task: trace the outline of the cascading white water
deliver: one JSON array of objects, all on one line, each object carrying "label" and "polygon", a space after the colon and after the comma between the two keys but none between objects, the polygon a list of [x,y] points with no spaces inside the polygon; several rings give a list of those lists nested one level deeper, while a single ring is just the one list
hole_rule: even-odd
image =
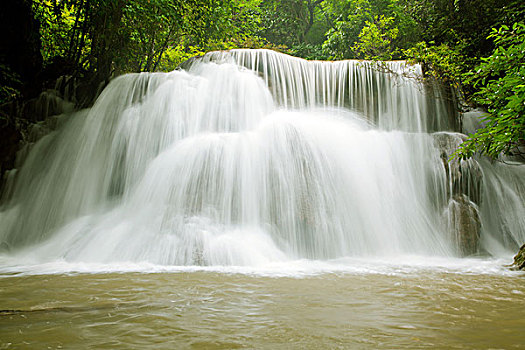
[{"label": "cascading white water", "polygon": [[354,60],[329,62],[309,61],[265,50],[232,50],[227,52],[212,52],[203,57],[198,63],[207,62],[223,62],[237,64],[256,72],[264,79],[278,104],[284,108],[301,109],[322,106],[345,108],[360,114],[383,130],[401,129],[407,131],[422,131],[455,130],[456,116],[447,103],[442,91],[434,87],[429,89],[420,83],[421,69],[419,65],[408,65],[403,61],[381,62],[360,61]]},{"label": "cascading white water", "polygon": [[[452,181],[444,168],[442,156],[433,136],[425,131],[453,129],[444,99],[431,100],[413,77],[420,69],[397,62],[384,64],[388,71],[378,71],[368,62],[309,62],[266,50],[236,50],[229,53],[212,53],[187,65],[187,69],[170,73],[132,74],[112,80],[92,108],[69,115],[61,128],[37,142],[21,169],[12,195],[0,215],[0,238],[6,254],[32,257],[40,261],[61,260],[87,262],[148,262],[167,265],[254,265],[293,259],[329,259],[350,256],[396,256],[402,254],[454,256],[459,242],[451,235],[448,204]],[[525,223],[514,218],[524,217],[525,182],[518,175],[501,175],[488,164],[481,164],[488,178],[485,182],[481,206],[483,228],[481,240],[484,249],[495,254],[525,241]],[[502,192],[516,200],[504,202],[499,218],[492,218],[491,209]],[[500,234],[493,228],[507,218],[516,224],[509,234]],[[494,185],[511,176],[514,188]]]}]

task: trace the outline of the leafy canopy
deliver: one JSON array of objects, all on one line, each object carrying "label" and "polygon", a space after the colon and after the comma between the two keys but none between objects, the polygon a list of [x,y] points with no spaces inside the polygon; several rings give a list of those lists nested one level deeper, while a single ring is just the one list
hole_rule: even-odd
[{"label": "leafy canopy", "polygon": [[486,124],[468,139],[462,146],[458,154],[462,158],[470,157],[478,151],[496,159],[500,153],[511,154],[520,154],[519,146],[525,146],[525,23],[516,23],[510,28],[504,25],[497,29],[493,29],[489,37],[493,39],[497,46],[492,55],[484,59],[468,77],[479,90],[474,96],[478,103],[487,107],[488,112],[484,119]]}]

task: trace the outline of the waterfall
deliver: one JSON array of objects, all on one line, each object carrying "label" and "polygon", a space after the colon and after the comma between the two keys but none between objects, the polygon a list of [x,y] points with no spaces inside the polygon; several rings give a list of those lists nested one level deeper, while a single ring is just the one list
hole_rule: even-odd
[{"label": "waterfall", "polygon": [[525,241],[525,184],[522,166],[493,165],[485,161],[449,161],[449,156],[462,140],[458,130],[458,117],[439,88],[420,84],[421,68],[401,62],[374,63],[361,61],[311,62],[266,50],[234,50],[208,54],[185,64],[183,69],[168,73],[127,74],[113,80],[91,108],[62,116],[59,128],[36,142],[17,175],[15,184],[0,213],[0,241],[5,255],[31,256],[39,261],[63,260],[77,262],[146,262],[165,265],[253,265],[297,259],[332,259],[351,256],[379,257],[412,254],[431,256],[459,256],[484,251],[494,255],[503,254]]},{"label": "waterfall", "polygon": [[455,130],[456,114],[450,113],[451,108],[442,91],[435,86],[426,86],[419,83],[422,73],[419,65],[407,65],[405,61],[377,62],[351,60],[330,62],[316,61],[309,61],[265,50],[232,50],[228,52],[211,52],[202,59],[206,62],[230,62],[256,72],[265,81],[278,104],[284,108],[302,109],[320,106],[329,106],[348,109],[360,114],[383,130],[428,131]]}]

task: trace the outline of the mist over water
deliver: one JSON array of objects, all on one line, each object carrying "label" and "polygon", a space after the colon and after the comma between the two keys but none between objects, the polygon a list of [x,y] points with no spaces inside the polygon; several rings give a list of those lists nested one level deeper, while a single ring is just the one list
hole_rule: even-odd
[{"label": "mist over water", "polygon": [[[454,184],[447,174],[434,132],[443,132],[450,140],[458,140],[458,118],[442,90],[419,84],[420,68],[390,61],[379,66],[361,61],[310,62],[266,50],[238,50],[211,54],[185,65],[185,69],[169,73],[129,74],[113,80],[91,108],[62,117],[64,125],[35,144],[18,173],[12,194],[4,202],[0,216],[0,239],[4,265],[33,265],[60,261],[76,266],[80,263],[111,265],[142,264],[149,266],[293,266],[292,262],[312,260],[356,262],[353,258],[411,263],[407,256],[422,256],[414,262],[419,265],[427,256],[445,261],[461,256],[461,243],[454,233],[452,209],[464,199],[452,198]],[[525,241],[525,181],[523,165],[508,166],[480,160],[479,165],[460,164],[462,179],[470,178],[467,171],[479,171],[484,176],[478,192],[470,179],[459,184],[471,192],[468,205],[481,213],[480,252],[497,257],[506,257]]]}]

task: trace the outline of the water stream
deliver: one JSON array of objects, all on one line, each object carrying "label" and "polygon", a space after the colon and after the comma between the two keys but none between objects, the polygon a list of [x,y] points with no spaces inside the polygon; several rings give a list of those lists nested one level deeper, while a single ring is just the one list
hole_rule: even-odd
[{"label": "water stream", "polygon": [[[0,341],[21,345],[33,338],[58,347],[46,339],[43,314],[58,322],[54,327],[64,328],[62,314],[76,315],[63,345],[88,344],[97,348],[114,348],[128,344],[148,348],[141,341],[159,332],[183,339],[182,345],[206,348],[263,347],[256,339],[267,337],[270,345],[291,343],[303,348],[360,346],[365,347],[434,347],[440,337],[460,337],[459,332],[435,331],[460,317],[462,301],[480,283],[489,285],[493,292],[465,301],[466,313],[486,324],[523,315],[523,283],[504,266],[525,238],[525,165],[494,164],[484,159],[448,162],[448,158],[462,141],[461,117],[453,108],[453,95],[436,86],[422,85],[420,68],[400,62],[373,63],[360,61],[310,62],[265,50],[238,50],[208,54],[171,73],[129,74],[113,80],[91,108],[57,117],[61,126],[35,143],[18,172],[11,191],[4,196],[0,214],[0,268],[1,322],[15,322],[0,331]],[[163,330],[138,321],[143,333],[133,341],[126,341],[138,316],[155,322],[167,318]],[[90,340],[106,324],[120,333],[118,343]],[[14,334],[30,323],[41,333],[25,338]],[[192,288],[213,288],[221,297],[192,294]],[[522,320],[494,333],[500,336],[523,326]],[[381,306],[401,302],[383,320]],[[190,327],[217,318],[222,327]],[[390,336],[409,331],[414,336],[389,343]],[[35,300],[31,286],[50,283]],[[490,308],[515,308],[514,314],[491,313]],[[305,291],[311,288],[327,289],[323,297]],[[203,306],[176,311],[179,306],[204,302]],[[119,314],[120,320],[99,320],[105,314]],[[237,318],[250,320],[245,324],[228,325]],[[177,307],[171,309],[171,293],[176,294]],[[305,289],[291,298],[288,289]],[[109,297],[125,289],[126,298]],[[76,334],[74,328],[87,326],[86,333]],[[304,318],[304,330],[292,325]],[[231,332],[212,341],[226,327]],[[459,322],[465,330],[476,322]],[[517,344],[517,338],[508,337],[508,346]],[[433,314],[438,321],[418,319]],[[173,312],[189,319],[180,323]],[[402,297],[396,285],[409,290]],[[471,344],[481,349],[480,339]],[[435,303],[424,298],[435,295]],[[455,277],[444,283],[448,273]],[[478,303],[485,311],[476,313]],[[372,288],[371,296],[361,291]]]}]

